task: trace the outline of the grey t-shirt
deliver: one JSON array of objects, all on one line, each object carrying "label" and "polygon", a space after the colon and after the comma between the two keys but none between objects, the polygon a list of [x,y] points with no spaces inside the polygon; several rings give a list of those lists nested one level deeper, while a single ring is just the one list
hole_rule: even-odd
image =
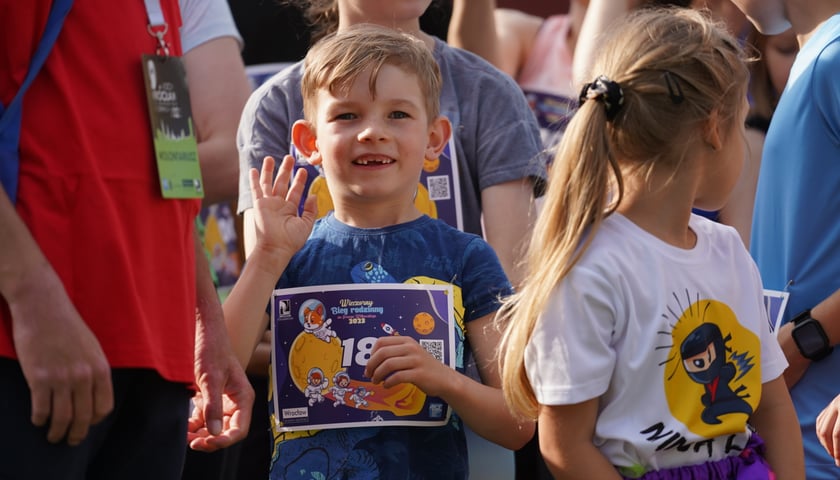
[{"label": "grey t-shirt", "polygon": [[[476,55],[450,46],[436,37],[434,56],[439,64],[443,80],[441,111],[451,122],[458,166],[464,231],[481,235],[481,190],[501,183],[527,178],[537,181],[546,178],[546,161],[536,120],[521,90],[512,79]],[[248,173],[251,166],[259,169],[265,156],[273,156],[278,160],[290,152],[291,124],[304,117],[300,85],[304,65],[302,61],[283,70],[269,79],[252,94],[243,112],[237,136],[240,161],[239,213],[252,207]]]}]

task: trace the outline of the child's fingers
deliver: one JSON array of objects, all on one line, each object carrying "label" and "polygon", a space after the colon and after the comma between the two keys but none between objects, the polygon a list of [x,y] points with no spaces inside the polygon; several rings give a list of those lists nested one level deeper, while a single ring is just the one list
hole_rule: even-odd
[{"label": "child's fingers", "polygon": [[259,171],[255,168],[250,168],[249,173],[249,181],[252,199],[253,203],[262,198],[262,192],[259,183]]},{"label": "child's fingers", "polygon": [[286,195],[286,199],[291,203],[298,205],[303,195],[306,185],[308,173],[305,169],[301,168],[296,172],[292,181],[291,186]]},{"label": "child's fingers", "polygon": [[280,165],[277,176],[274,181],[273,190],[273,195],[285,198],[287,195],[290,181],[294,165],[294,158],[290,155],[286,154]]},{"label": "child's fingers", "polygon": [[264,159],[260,174],[259,181],[262,196],[268,196],[272,195],[273,176],[275,163],[274,158],[270,156],[266,156]]}]

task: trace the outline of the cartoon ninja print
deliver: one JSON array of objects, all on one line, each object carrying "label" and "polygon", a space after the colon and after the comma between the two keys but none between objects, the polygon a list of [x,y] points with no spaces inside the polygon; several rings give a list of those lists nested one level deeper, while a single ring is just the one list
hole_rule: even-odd
[{"label": "cartoon ninja print", "polygon": [[747,387],[741,384],[733,389],[730,384],[738,372],[734,363],[727,361],[727,355],[730,351],[726,345],[731,339],[730,335],[724,338],[717,324],[706,323],[699,326],[689,334],[679,347],[683,365],[689,377],[694,381],[704,386],[705,392],[700,399],[704,407],[700,418],[707,424],[721,424],[720,416],[731,413],[744,413],[751,416],[753,409],[744,399],[749,397],[748,393],[740,395]]},{"label": "cartoon ninja print", "polygon": [[757,355],[761,352],[760,340],[756,333],[743,326],[730,306],[716,300],[692,298],[687,291],[682,299],[675,294],[676,305],[669,306],[663,317],[670,317],[669,328],[658,332],[670,340],[670,345],[658,347],[668,351],[667,357],[661,362],[665,397],[672,417],[679,421],[695,434],[705,438],[711,438],[743,431],[747,421],[757,407],[761,394],[761,370]]}]

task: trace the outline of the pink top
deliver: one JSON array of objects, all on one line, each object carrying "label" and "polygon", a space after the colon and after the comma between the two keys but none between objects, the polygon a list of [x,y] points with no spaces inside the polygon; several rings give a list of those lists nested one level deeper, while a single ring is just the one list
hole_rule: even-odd
[{"label": "pink top", "polygon": [[542,132],[543,142],[548,147],[556,142],[555,132],[564,130],[569,119],[577,106],[577,93],[573,87],[572,76],[573,53],[567,42],[571,20],[566,14],[547,17],[537,33],[531,52],[516,79],[526,96],[538,119]]}]

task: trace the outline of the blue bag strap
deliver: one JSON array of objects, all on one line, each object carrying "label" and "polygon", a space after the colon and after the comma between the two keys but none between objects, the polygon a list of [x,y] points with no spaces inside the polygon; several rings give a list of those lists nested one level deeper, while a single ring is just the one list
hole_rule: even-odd
[{"label": "blue bag strap", "polygon": [[19,173],[19,142],[22,114],[22,100],[24,94],[42,67],[61,29],[64,20],[72,5],[73,0],[54,0],[48,18],[44,33],[38,45],[34,54],[26,76],[19,90],[7,107],[0,104],[0,181],[12,202],[16,201],[18,177]]}]

